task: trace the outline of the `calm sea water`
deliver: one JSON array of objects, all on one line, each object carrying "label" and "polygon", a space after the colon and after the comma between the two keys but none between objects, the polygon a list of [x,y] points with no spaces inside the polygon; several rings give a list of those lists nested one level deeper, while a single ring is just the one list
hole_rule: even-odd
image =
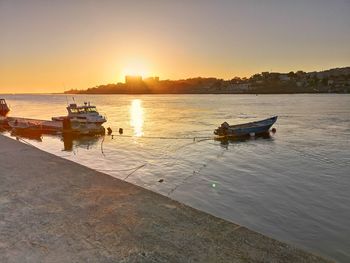
[{"label": "calm sea water", "polygon": [[[124,136],[87,138],[71,141],[63,141],[61,137],[49,136],[25,139],[36,147],[154,191],[225,219],[238,223],[256,231],[341,262],[350,262],[350,95],[344,95],[129,95],[110,95],[88,96],[75,96],[76,102],[92,101],[109,120],[104,127],[111,127],[116,135],[118,128],[124,128]],[[53,116],[64,115],[67,101],[72,101],[72,97],[63,95],[2,95],[11,106],[11,116],[19,116],[49,119]],[[265,118],[278,114],[277,132],[269,138],[258,138],[227,143],[204,138],[211,137],[214,129],[224,121],[234,124]]]}]

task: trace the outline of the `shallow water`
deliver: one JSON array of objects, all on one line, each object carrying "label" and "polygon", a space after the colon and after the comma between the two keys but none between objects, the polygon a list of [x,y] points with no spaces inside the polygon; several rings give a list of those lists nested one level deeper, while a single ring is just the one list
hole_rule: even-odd
[{"label": "shallow water", "polygon": [[[98,106],[99,110],[107,116],[108,120],[104,127],[111,127],[116,135],[119,127],[124,128],[124,136],[86,138],[63,142],[61,137],[47,136],[25,140],[39,148],[149,189],[270,236],[336,260],[340,262],[350,262],[350,95],[296,95],[122,95],[74,96],[76,102],[90,101]],[[19,116],[49,119],[53,116],[64,115],[67,101],[72,101],[72,97],[63,95],[1,95],[11,106],[11,116]],[[278,131],[269,138],[253,138],[244,141],[222,142],[211,139],[213,130],[224,121],[239,123],[266,118],[275,115],[280,116],[275,126]]]}]

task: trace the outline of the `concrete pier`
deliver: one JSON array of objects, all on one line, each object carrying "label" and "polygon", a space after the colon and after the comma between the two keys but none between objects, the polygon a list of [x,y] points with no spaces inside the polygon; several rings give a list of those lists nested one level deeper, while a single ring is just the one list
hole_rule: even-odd
[{"label": "concrete pier", "polygon": [[0,262],[154,262],[329,262],[329,261],[247,229],[184,205],[168,198],[42,151],[33,147],[0,135]]}]

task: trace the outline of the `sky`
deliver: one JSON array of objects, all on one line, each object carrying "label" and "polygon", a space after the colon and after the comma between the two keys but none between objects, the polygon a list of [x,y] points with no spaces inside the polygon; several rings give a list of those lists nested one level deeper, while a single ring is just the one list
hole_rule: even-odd
[{"label": "sky", "polygon": [[158,76],[162,79],[179,79],[202,76],[230,79],[236,76],[247,77],[262,71],[283,72],[302,70],[306,71],[323,70],[335,67],[350,66],[350,0],[175,0],[36,0],[0,0],[0,93],[18,93],[59,92],[70,89],[84,89],[103,84],[123,82],[126,74],[139,74],[145,76]]}]

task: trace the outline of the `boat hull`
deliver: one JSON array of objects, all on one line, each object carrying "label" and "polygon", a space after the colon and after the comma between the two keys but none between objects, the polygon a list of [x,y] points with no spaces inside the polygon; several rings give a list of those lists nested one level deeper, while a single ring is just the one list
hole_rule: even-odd
[{"label": "boat hull", "polygon": [[0,116],[6,116],[10,110],[7,104],[6,103],[5,99],[0,99]]},{"label": "boat hull", "polygon": [[38,131],[42,133],[54,133],[61,132],[62,130],[62,122],[53,121],[41,120],[24,118],[14,117],[9,117],[4,120],[7,120],[3,122],[3,125],[7,125],[7,127],[12,129],[24,131]]},{"label": "boat hull", "polygon": [[0,109],[0,116],[7,116],[8,112],[9,114],[9,109],[3,108],[5,109]]},{"label": "boat hull", "polygon": [[105,129],[102,125],[102,123],[91,123],[87,122],[71,121],[71,131],[77,133],[84,135],[104,134],[105,133]]},{"label": "boat hull", "polygon": [[277,120],[277,116],[276,116],[263,120],[244,124],[234,125],[228,125],[227,123],[223,123],[221,126],[214,130],[214,134],[221,136],[234,137],[238,137],[250,135],[255,135],[267,133],[272,126]]}]

